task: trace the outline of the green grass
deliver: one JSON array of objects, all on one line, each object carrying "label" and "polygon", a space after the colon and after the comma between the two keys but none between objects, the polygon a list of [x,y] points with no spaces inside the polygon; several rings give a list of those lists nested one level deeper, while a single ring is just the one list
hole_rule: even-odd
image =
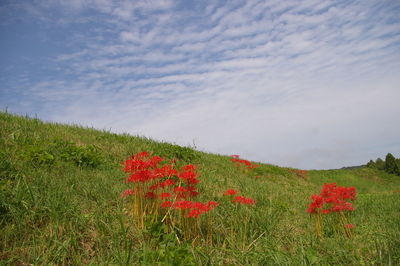
[{"label": "green grass", "polygon": [[[306,179],[300,178],[289,169],[266,164],[251,171],[242,171],[233,165],[229,157],[199,152],[190,148],[164,143],[159,143],[146,138],[115,134],[83,127],[44,123],[38,120],[0,113],[0,264],[22,265],[27,264],[86,264],[203,265],[207,264],[248,265],[371,265],[400,265],[400,178],[374,169],[310,171]],[[200,174],[199,201],[214,200],[222,204],[210,213],[213,232],[213,245],[201,239],[186,242],[178,241],[173,233],[165,234],[155,225],[140,232],[134,227],[130,216],[126,214],[128,205],[119,195],[128,186],[124,183],[125,175],[121,170],[121,163],[131,155],[144,150],[168,159],[176,158],[181,163],[192,163],[198,165]],[[333,235],[318,239],[315,235],[307,210],[311,194],[318,194],[324,182],[336,182],[342,186],[355,186],[359,193],[351,220],[357,226],[351,239]],[[228,187],[238,190],[244,195],[258,200],[255,207],[230,205],[222,195]]]}]

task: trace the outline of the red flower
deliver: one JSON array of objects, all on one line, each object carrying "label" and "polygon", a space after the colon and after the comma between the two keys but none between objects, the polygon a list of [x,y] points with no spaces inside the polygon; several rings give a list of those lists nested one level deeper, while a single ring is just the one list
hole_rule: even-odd
[{"label": "red flower", "polygon": [[150,161],[151,162],[149,162],[152,167],[156,167],[157,164],[163,161],[163,159],[161,157],[157,156],[153,156]]},{"label": "red flower", "polygon": [[234,200],[232,201],[235,202],[246,205],[253,205],[255,204],[255,200],[251,199],[252,198],[247,198],[243,196],[236,196]]},{"label": "red flower", "polygon": [[159,186],[159,184],[157,183],[152,185],[148,188],[151,190],[156,190]]},{"label": "red flower", "polygon": [[195,171],[196,167],[194,165],[190,164],[189,164],[185,166],[184,165],[183,170],[188,171]]},{"label": "red flower", "polygon": [[169,193],[161,193],[160,197],[161,199],[170,198],[171,196],[171,194]]},{"label": "red flower", "polygon": [[150,191],[151,192],[147,192],[145,195],[145,197],[151,199],[155,199],[157,196],[154,192]]},{"label": "red flower", "polygon": [[234,195],[238,193],[236,191],[232,189],[228,189],[224,194],[225,195]]},{"label": "red flower", "polygon": [[145,151],[141,152],[134,156],[137,158],[144,158],[149,156],[149,153]]},{"label": "red flower", "polygon": [[156,177],[152,171],[148,170],[140,170],[138,171],[137,171],[133,174],[127,179],[127,182],[141,182],[143,183],[155,178]]},{"label": "red flower", "polygon": [[354,224],[347,224],[346,223],[345,228],[352,229],[356,227]]},{"label": "red flower", "polygon": [[121,198],[122,196],[123,198],[129,195],[133,195],[134,193],[135,192],[131,189],[127,189],[121,194]]},{"label": "red flower", "polygon": [[194,191],[197,189],[193,186],[188,186],[185,188],[189,191]]},{"label": "red flower", "polygon": [[200,193],[195,191],[194,191],[190,191],[190,195],[191,197],[195,197]]},{"label": "red flower", "polygon": [[187,189],[181,186],[178,186],[174,188],[174,192],[176,193],[183,192],[183,193],[189,191]]},{"label": "red flower", "polygon": [[183,209],[188,209],[192,208],[193,204],[191,201],[181,200],[182,201],[178,201],[174,202],[172,206],[175,208],[185,210]]},{"label": "red flower", "polygon": [[190,179],[195,179],[197,176],[195,172],[190,171],[186,171],[179,174],[179,176],[180,178],[185,180]]},{"label": "red flower", "polygon": [[175,181],[171,179],[169,179],[165,180],[166,181],[160,183],[160,187],[165,188],[165,187],[175,185]]},{"label": "red flower", "polygon": [[172,202],[170,201],[164,201],[161,205],[162,208],[168,208],[172,206]]},{"label": "red flower", "polygon": [[210,209],[212,209],[218,206],[218,203],[214,201],[210,201],[207,203],[207,207]]},{"label": "red flower", "polygon": [[198,179],[194,178],[189,178],[186,180],[188,184],[194,185],[200,182]]},{"label": "red flower", "polygon": [[198,209],[192,209],[187,216],[187,217],[191,217],[198,218],[202,213],[203,212]]},{"label": "red flower", "polygon": [[164,177],[171,177],[176,175],[179,173],[170,165],[164,165],[163,167],[155,169],[156,175],[161,178]]},{"label": "red flower", "polygon": [[[317,213],[317,209],[321,209],[323,214],[327,214],[331,212],[353,211],[355,210],[352,204],[346,200],[356,200],[356,189],[353,187],[346,188],[346,187],[337,186],[336,183],[330,183],[332,184],[325,183],[319,195],[312,195],[312,202],[306,212],[313,213]],[[328,208],[323,209],[326,204]]]}]

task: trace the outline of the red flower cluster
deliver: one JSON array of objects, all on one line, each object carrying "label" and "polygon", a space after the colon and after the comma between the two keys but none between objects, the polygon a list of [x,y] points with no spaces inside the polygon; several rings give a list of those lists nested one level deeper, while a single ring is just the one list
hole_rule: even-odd
[{"label": "red flower cluster", "polygon": [[135,192],[131,189],[127,189],[121,194],[121,198],[122,196],[123,198],[129,195],[133,195],[134,193]]},{"label": "red flower cluster", "polygon": [[[185,166],[178,172],[174,167],[174,162],[160,166],[160,165],[164,160],[158,156],[154,156],[150,157],[149,153],[145,152],[140,152],[124,162],[124,171],[131,175],[126,179],[126,183],[136,183],[147,184],[148,191],[145,193],[145,197],[151,199],[159,198],[163,199],[172,197],[171,193],[175,194],[175,198],[180,199],[184,199],[196,196],[198,195],[195,185],[200,182],[197,178],[198,176],[195,171],[196,167],[190,164]],[[174,186],[180,180],[181,185],[171,189],[170,193],[165,192],[158,195],[156,191],[159,189],[165,189]],[[123,197],[134,193],[123,192]]]},{"label": "red flower cluster", "polygon": [[337,186],[336,183],[329,184],[325,183],[320,194],[318,195],[312,195],[311,199],[313,200],[308,209],[307,210],[308,213],[318,213],[319,210],[324,214],[328,214],[332,212],[351,211],[355,210],[352,204],[348,200],[356,200],[356,190],[354,187],[350,187],[346,188],[346,187]]},{"label": "red flower cluster", "polygon": [[255,205],[255,200],[241,196],[236,196],[234,200],[232,201],[235,202],[246,205]]},{"label": "red flower cluster", "polygon": [[259,167],[259,165],[255,164],[253,164],[249,161],[244,159],[240,159],[239,156],[240,155],[233,155],[230,157],[232,157],[231,161],[235,163],[236,166],[244,165],[249,169],[251,169]]},{"label": "red flower cluster", "polygon": [[[138,206],[135,210],[139,212],[137,215],[139,216],[143,213],[159,213],[157,212],[152,212],[151,208],[170,208],[183,210],[182,214],[187,218],[192,217],[197,218],[201,215],[217,207],[218,203],[214,201],[210,201],[207,203],[196,202],[189,200],[199,194],[196,187],[199,182],[195,166],[191,164],[186,165],[179,170],[174,169],[175,161],[166,162],[161,158],[157,156],[151,156],[146,152],[141,152],[126,160],[124,164],[124,171],[130,174],[126,181],[128,183],[135,183],[135,189],[129,189],[122,193],[123,197],[134,194],[136,198],[134,202],[138,202]],[[140,206],[141,199],[151,200],[156,204],[148,204],[145,211]],[[159,206],[157,202],[153,200],[159,200]]]},{"label": "red flower cluster", "polygon": [[224,194],[225,195],[234,195],[238,193],[236,191],[232,189],[228,189]]},{"label": "red flower cluster", "polygon": [[347,224],[346,223],[345,228],[350,229],[352,229],[356,227],[354,224]]},{"label": "red flower cluster", "polygon": [[306,179],[308,175],[308,171],[307,170],[291,169],[289,171],[294,173],[300,178]]},{"label": "red flower cluster", "polygon": [[171,208],[184,210],[188,210],[188,213],[186,217],[191,217],[198,218],[200,215],[205,213],[213,209],[218,206],[218,203],[214,201],[210,201],[206,204],[199,202],[194,202],[185,200],[181,200],[179,201],[172,202],[170,201],[166,201],[162,203],[161,207],[166,208]]},{"label": "red flower cluster", "polygon": [[[252,198],[247,198],[243,196],[237,196],[231,201],[234,202],[246,205],[254,205],[256,203],[255,200],[251,199]],[[228,189],[224,194],[224,196],[232,196],[237,194],[237,191],[236,191],[232,189]]]}]

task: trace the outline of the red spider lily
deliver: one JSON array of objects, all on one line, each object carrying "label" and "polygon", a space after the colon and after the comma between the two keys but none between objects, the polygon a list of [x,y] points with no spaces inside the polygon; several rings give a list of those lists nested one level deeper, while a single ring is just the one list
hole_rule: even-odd
[{"label": "red spider lily", "polygon": [[169,193],[161,193],[160,197],[161,199],[170,198],[172,195]]},{"label": "red spider lily", "polygon": [[161,184],[157,183],[152,185],[148,188],[151,190],[156,190],[160,185]]},{"label": "red spider lily", "polygon": [[161,205],[162,208],[168,208],[172,206],[172,202],[170,201],[164,201]]},{"label": "red spider lily", "polygon": [[316,213],[317,211],[317,209],[321,209],[323,207],[324,201],[323,197],[322,197],[319,195],[313,195],[310,197],[314,200],[313,201],[310,205],[307,211],[307,212],[312,213]]},{"label": "red spider lily", "polygon": [[175,176],[179,173],[170,165],[164,165],[163,167],[155,169],[155,175],[159,177],[170,177]]},{"label": "red spider lily", "polygon": [[239,158],[239,155],[234,155],[230,156],[232,157],[231,161],[233,162],[238,166],[240,166],[240,164],[244,164],[249,169],[251,169],[259,167],[260,166],[256,164],[252,164],[250,161],[242,159]]},{"label": "red spider lily", "polygon": [[194,197],[198,195],[198,193],[199,192],[195,191],[195,187],[191,186],[187,186],[189,187],[187,188],[181,186],[177,186],[179,187],[175,187],[173,191],[178,196],[176,197],[180,199],[184,199],[188,196]]},{"label": "red spider lily", "polygon": [[123,198],[129,195],[133,195],[134,193],[135,192],[131,189],[127,189],[121,194],[121,198],[122,196]]},{"label": "red spider lily", "polygon": [[190,211],[187,216],[188,217],[192,217],[197,218],[202,214],[206,213],[211,210],[218,206],[218,203],[214,201],[210,201],[206,204],[199,202],[194,202],[191,204]]},{"label": "red spider lily", "polygon": [[247,167],[250,169],[252,169],[260,167],[260,165],[256,164],[252,164]]},{"label": "red spider lily", "polygon": [[355,210],[351,203],[343,201],[339,202],[341,203],[335,204],[331,207],[331,211],[335,212],[348,211],[353,211]]},{"label": "red spider lily", "polygon": [[199,192],[194,191],[190,191],[189,195],[192,197],[196,197],[199,193]]},{"label": "red spider lily", "polygon": [[163,189],[169,186],[171,186],[175,184],[175,181],[171,179],[168,179],[162,182],[159,182],[154,184],[149,187],[150,190],[156,190],[157,188],[161,188]]},{"label": "red spider lily", "polygon": [[143,183],[153,179],[157,177],[156,176],[152,171],[145,169],[147,170],[140,170],[131,175],[127,180],[127,182],[132,182],[136,183],[137,182],[141,182]]},{"label": "red spider lily", "polygon": [[159,185],[162,189],[163,188],[170,186],[175,185],[175,181],[171,179],[168,179],[163,182],[159,183]]},{"label": "red spider lily", "polygon": [[196,167],[194,165],[190,164],[189,164],[185,166],[184,165],[183,170],[188,171],[193,171],[191,172],[195,171]]},{"label": "red spider lily", "polygon": [[179,176],[180,178],[185,180],[190,179],[195,179],[197,177],[195,172],[191,171],[186,171],[179,174]]},{"label": "red spider lily", "polygon": [[183,192],[183,193],[189,191],[187,189],[181,186],[178,186],[174,188],[174,192],[176,193]]},{"label": "red spider lily", "polygon": [[189,178],[186,180],[188,184],[194,185],[200,182],[198,179],[193,178]]},{"label": "red spider lily", "polygon": [[150,160],[150,164],[153,168],[154,167],[159,163],[163,161],[163,159],[161,157],[157,156],[153,156]]},{"label": "red spider lily", "polygon": [[183,210],[192,208],[193,204],[191,201],[181,200],[179,201],[177,201],[172,204],[173,209],[174,208],[181,209]]},{"label": "red spider lily", "polygon": [[189,191],[195,191],[196,189],[196,187],[192,186],[188,186],[185,188]]},{"label": "red spider lily", "polygon": [[312,195],[312,201],[309,206],[306,212],[313,213],[317,213],[319,209],[325,214],[332,212],[351,211],[355,210],[352,204],[346,200],[356,200],[356,189],[353,187],[346,188],[346,187],[337,186],[336,183],[330,183],[332,184],[325,183],[320,194],[318,195]]},{"label": "red spider lily", "polygon": [[197,209],[192,209],[187,216],[187,217],[191,217],[198,218],[203,212],[201,210]]},{"label": "red spider lily", "polygon": [[237,191],[236,191],[232,189],[228,189],[224,194],[225,195],[233,195],[237,194]]},{"label": "red spider lily", "polygon": [[306,170],[293,169],[289,169],[289,171],[294,173],[299,177],[305,179],[306,179],[308,175],[308,171]]},{"label": "red spider lily", "polygon": [[352,229],[356,227],[354,224],[347,224],[346,223],[345,228],[350,229]]},{"label": "red spider lily", "polygon": [[159,163],[163,161],[162,157],[157,156],[153,156],[153,157],[149,159],[149,154],[146,152],[142,152],[133,156],[129,159],[125,161],[124,166],[124,171],[127,172],[133,172],[151,168],[156,168]]},{"label": "red spider lily", "polygon": [[236,196],[234,200],[232,201],[234,202],[246,205],[254,205],[256,203],[255,200],[251,199],[252,198],[247,198],[243,196]]},{"label": "red spider lily", "polygon": [[211,209],[212,209],[218,206],[218,203],[214,201],[210,201],[207,203],[207,207]]},{"label": "red spider lily", "polygon": [[140,158],[144,158],[149,156],[149,153],[146,151],[142,151],[144,152],[141,152],[135,155],[135,157]]},{"label": "red spider lily", "polygon": [[146,198],[153,199],[157,198],[157,195],[155,193],[150,191],[151,192],[147,192],[145,195]]},{"label": "red spider lily", "polygon": [[[127,190],[122,196],[133,194],[136,190],[137,196],[133,202],[133,206],[132,211],[133,217],[137,217],[137,223],[140,228],[144,227],[148,215],[155,217],[148,218],[154,220],[158,216],[166,212],[158,212],[155,208],[171,208],[168,212],[174,209],[179,210],[178,214],[170,217],[173,220],[177,218],[179,219],[173,222],[178,224],[182,223],[184,234],[184,238],[192,237],[192,232],[190,232],[193,226],[199,226],[198,223],[187,223],[180,218],[197,218],[201,215],[215,208],[219,204],[211,200],[207,203],[195,202],[188,200],[200,194],[195,187],[200,181],[196,172],[196,166],[190,164],[183,166],[179,172],[174,168],[176,164],[176,160],[161,164],[164,160],[158,156],[151,156],[146,152],[141,152],[126,160],[123,170],[130,174],[126,182],[135,184],[135,190]],[[162,203],[159,205],[150,200],[158,198]]]}]

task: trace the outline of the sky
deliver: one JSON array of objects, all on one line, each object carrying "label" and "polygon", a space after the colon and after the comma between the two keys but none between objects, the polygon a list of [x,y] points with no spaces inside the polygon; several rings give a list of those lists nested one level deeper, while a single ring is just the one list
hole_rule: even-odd
[{"label": "sky", "polygon": [[1,0],[0,5],[0,108],[9,112],[55,122],[77,124],[118,133],[127,133],[195,148],[201,151],[227,155],[236,154],[254,161],[304,169],[328,169],[365,164],[371,159],[382,158],[389,152],[400,158],[400,0],[384,0],[328,1],[324,0],[218,1],[163,0],[145,1],[77,0]]}]

